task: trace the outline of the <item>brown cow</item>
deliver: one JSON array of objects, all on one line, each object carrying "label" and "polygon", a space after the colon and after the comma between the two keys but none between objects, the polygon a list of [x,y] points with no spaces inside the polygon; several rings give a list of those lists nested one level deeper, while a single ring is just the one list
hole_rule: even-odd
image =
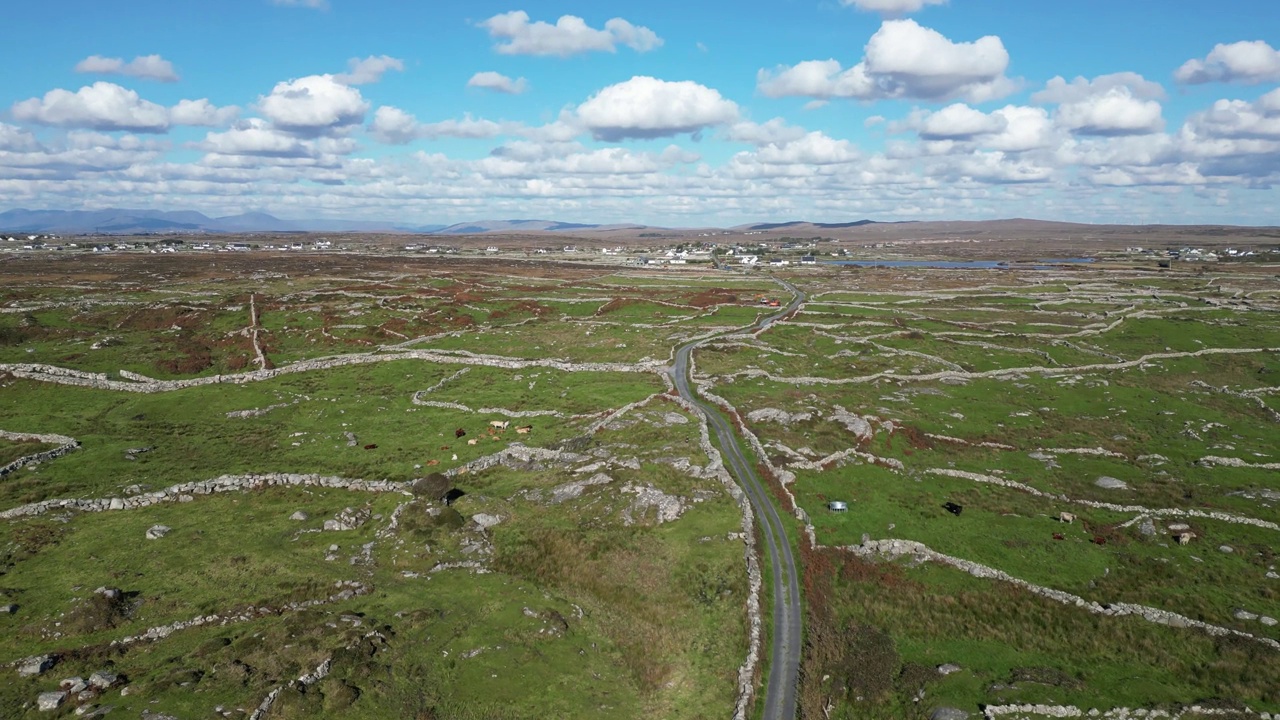
[{"label": "brown cow", "polygon": [[517,427],[515,431],[519,434],[528,434],[533,428],[532,424],[527,426]]},{"label": "brown cow", "polygon": [[364,446],[365,451],[366,450],[372,450],[377,448],[378,446],[375,444],[369,444]]},{"label": "brown cow", "polygon": [[459,428],[455,430],[455,438],[463,438],[466,434],[466,430]]}]

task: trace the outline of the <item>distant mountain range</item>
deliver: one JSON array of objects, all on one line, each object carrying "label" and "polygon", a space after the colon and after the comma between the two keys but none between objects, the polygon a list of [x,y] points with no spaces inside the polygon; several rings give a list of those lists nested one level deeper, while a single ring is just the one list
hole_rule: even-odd
[{"label": "distant mountain range", "polygon": [[75,234],[93,233],[131,235],[146,233],[223,233],[278,232],[429,232],[444,229],[444,225],[402,226],[387,222],[332,220],[282,220],[266,213],[251,213],[213,218],[196,211],[162,211],[112,208],[92,211],[35,210],[15,209],[0,213],[0,232],[21,232]]},{"label": "distant mountain range", "polygon": [[[603,233],[652,230],[693,231],[699,228],[660,228],[634,224],[592,224],[533,219],[480,220],[449,225],[403,225],[390,222],[338,220],[284,220],[266,213],[254,212],[222,217],[211,217],[196,211],[165,211],[111,208],[91,211],[38,210],[14,209],[0,213],[0,232],[133,235],[150,233],[169,234],[284,232],[350,232],[461,235],[537,233]],[[868,219],[845,223],[812,223],[803,221],[751,224],[732,228],[739,231],[822,230],[853,228],[876,223]]]},{"label": "distant mountain range", "polygon": [[390,222],[337,220],[283,220],[267,213],[255,212],[212,218],[197,211],[164,211],[111,208],[91,211],[35,210],[15,209],[0,213],[0,232],[133,235],[149,233],[351,232],[468,235],[492,233],[569,233],[587,231],[644,230],[644,226],[627,224],[613,225],[589,224],[527,219],[475,221],[450,225],[403,225]]},{"label": "distant mountain range", "polygon": [[584,240],[610,241],[627,238],[698,238],[730,233],[751,233],[773,238],[818,236],[879,242],[903,239],[956,238],[989,239],[1131,238],[1138,242],[1151,242],[1153,234],[1169,239],[1176,237],[1201,237],[1238,236],[1270,241],[1280,240],[1280,228],[1245,228],[1217,225],[1095,225],[1017,218],[974,221],[924,221],[882,222],[867,220],[833,223],[805,221],[750,223],[729,228],[705,227],[666,228],[639,224],[591,224],[532,219],[480,220],[450,225],[405,225],[392,222],[313,219],[287,221],[261,211],[214,218],[195,211],[163,211],[114,208],[90,211],[38,210],[14,209],[0,213],[0,234],[34,233],[68,235],[99,234],[122,235],[159,234],[316,233],[373,233],[451,236],[484,235],[572,236]]}]

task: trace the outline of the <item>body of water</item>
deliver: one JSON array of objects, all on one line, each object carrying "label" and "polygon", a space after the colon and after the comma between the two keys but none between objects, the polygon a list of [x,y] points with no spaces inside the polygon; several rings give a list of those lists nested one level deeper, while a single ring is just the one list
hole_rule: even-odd
[{"label": "body of water", "polygon": [[[1007,261],[974,260],[970,261],[922,260],[843,260],[841,261],[827,261],[823,264],[842,266],[876,267],[929,268],[954,269],[1004,269],[1015,267],[1022,269],[1052,269],[1053,265],[1012,265]],[[1072,263],[1090,263],[1095,261],[1091,258],[1065,258],[1061,259],[1043,259],[1036,262],[1057,264]]]}]

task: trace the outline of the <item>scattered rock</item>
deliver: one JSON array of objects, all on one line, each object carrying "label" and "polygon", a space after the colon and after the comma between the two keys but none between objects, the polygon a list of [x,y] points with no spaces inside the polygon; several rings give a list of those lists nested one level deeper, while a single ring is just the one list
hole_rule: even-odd
[{"label": "scattered rock", "polygon": [[56,665],[57,661],[55,657],[48,655],[42,655],[26,659],[18,665],[18,674],[22,677],[29,677],[39,675],[47,671]]},{"label": "scattered rock", "polygon": [[103,690],[108,689],[113,686],[120,680],[117,674],[107,671],[99,671],[92,674],[89,678],[88,682],[90,686]]},{"label": "scattered rock", "polygon": [[956,708],[948,707],[937,707],[929,716],[930,720],[967,720],[971,715],[967,712]]},{"label": "scattered rock", "polygon": [[952,663],[948,663],[937,666],[938,673],[945,676],[963,670],[960,666]]},{"label": "scattered rock", "polygon": [[1123,481],[1113,477],[1105,476],[1101,476],[1093,483],[1098,487],[1111,490],[1119,490],[1128,489],[1128,485]]},{"label": "scattered rock", "polygon": [[572,482],[552,488],[550,502],[556,504],[579,497],[588,487],[612,483],[614,479],[603,473],[598,473],[585,480]]},{"label": "scattered rock", "polygon": [[502,518],[497,516],[482,513],[473,516],[472,519],[481,530],[484,530],[502,523]]},{"label": "scattered rock", "polygon": [[37,699],[37,709],[42,712],[51,711],[58,709],[66,699],[68,693],[61,691],[56,691],[40,693]]},{"label": "scattered rock", "polygon": [[1140,533],[1145,536],[1152,536],[1156,535],[1156,529],[1154,523],[1151,519],[1147,519],[1140,525],[1139,530]]},{"label": "scattered rock", "polygon": [[1182,532],[1190,530],[1190,525],[1183,523],[1175,523],[1168,526],[1168,530],[1175,532]]},{"label": "scattered rock", "polygon": [[775,422],[787,426],[794,422],[801,422],[806,421],[812,418],[812,413],[802,412],[792,414],[782,410],[773,408],[763,408],[752,411],[747,414],[748,421],[752,423],[771,422]]},{"label": "scattered rock", "polygon": [[622,492],[636,495],[636,499],[622,512],[623,522],[629,526],[635,523],[637,515],[643,516],[650,507],[656,510],[656,522],[660,524],[677,520],[689,508],[682,498],[665,493],[655,487],[633,485],[629,483],[622,488]]},{"label": "scattered rock", "polygon": [[1264,625],[1270,627],[1276,626],[1280,621],[1278,621],[1274,618],[1267,616],[1260,616],[1259,621]]},{"label": "scattered rock", "polygon": [[1217,549],[1221,552],[1226,553],[1231,553],[1235,550],[1230,546],[1226,545],[1222,545]]},{"label": "scattered rock", "polygon": [[309,519],[309,515],[303,511],[297,511],[291,515],[289,519],[295,521],[305,521]]},{"label": "scattered rock", "polygon": [[1233,617],[1238,620],[1246,621],[1250,621],[1258,619],[1258,614],[1242,609],[1236,609],[1233,614]]},{"label": "scattered rock", "polygon": [[109,600],[119,600],[123,595],[123,591],[118,588],[103,586],[95,589],[94,594],[102,596]]},{"label": "scattered rock", "polygon": [[162,538],[171,532],[172,528],[162,525],[154,525],[146,531],[146,539],[153,540]]},{"label": "scattered rock", "polygon": [[371,512],[368,508],[354,509],[348,506],[338,513],[334,519],[326,520],[323,525],[324,531],[347,531],[356,529],[364,525],[370,518]]},{"label": "scattered rock", "polygon": [[16,613],[19,607],[17,604],[6,604],[4,605],[0,605],[0,614],[11,614]]}]

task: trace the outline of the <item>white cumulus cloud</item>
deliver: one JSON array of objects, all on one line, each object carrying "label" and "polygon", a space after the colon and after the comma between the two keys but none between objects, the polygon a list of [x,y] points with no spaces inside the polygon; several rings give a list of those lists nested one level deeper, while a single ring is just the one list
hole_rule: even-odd
[{"label": "white cumulus cloud", "polygon": [[798,96],[823,99],[840,97],[861,99],[904,98],[935,100],[958,98],[974,102],[982,102],[1007,95],[1016,89],[1016,84],[1005,76],[1010,57],[999,37],[989,35],[972,42],[953,42],[940,33],[909,20],[886,20],[868,42],[861,62],[845,70],[837,60],[807,61],[794,66],[758,71],[757,80],[759,92],[769,97]]},{"label": "white cumulus cloud", "polygon": [[1136,135],[1160,132],[1164,126],[1161,104],[1157,101],[1141,99],[1133,95],[1132,91],[1125,87],[1114,87],[1100,94],[1096,94],[1077,101],[1060,104],[1054,116],[1059,125],[1076,133],[1088,135]]},{"label": "white cumulus cloud", "polygon": [[961,103],[956,103],[928,115],[920,125],[918,132],[921,137],[928,140],[949,139],[969,139],[975,136],[991,134],[1002,130],[1005,125],[1004,118],[993,114],[989,115]]},{"label": "white cumulus cloud", "polygon": [[1212,82],[1231,82],[1254,84],[1280,80],[1280,51],[1261,40],[1216,45],[1204,59],[1190,59],[1175,72],[1175,80],[1185,84],[1200,84]]},{"label": "white cumulus cloud", "polygon": [[175,82],[180,79],[171,62],[158,55],[139,56],[128,62],[120,58],[110,58],[93,55],[77,63],[75,71],[81,73],[106,74],[116,74],[165,82]]},{"label": "white cumulus cloud", "polygon": [[358,90],[340,82],[330,75],[313,75],[277,84],[269,95],[260,97],[258,106],[263,115],[281,129],[304,134],[321,134],[343,130],[361,123],[370,106]]},{"label": "white cumulus cloud", "polygon": [[1123,72],[1099,76],[1091,80],[1079,76],[1069,82],[1059,76],[1050,80],[1045,88],[1031,96],[1034,102],[1059,104],[1054,116],[1059,127],[1084,135],[1137,135],[1159,132],[1164,126],[1160,101],[1166,96],[1161,84],[1147,80],[1137,73]]},{"label": "white cumulus cloud", "polygon": [[74,92],[63,89],[53,89],[40,98],[33,98],[16,103],[11,109],[14,119],[47,125],[86,128],[98,130],[123,130],[148,133],[161,133],[168,130],[170,123],[169,111],[163,106],[141,99],[136,92],[111,83],[100,81]]},{"label": "white cumulus cloud", "polygon": [[664,41],[648,28],[635,25],[621,18],[614,18],[607,21],[602,29],[591,28],[582,18],[571,15],[561,16],[554,25],[543,21],[530,22],[530,17],[525,11],[512,11],[492,17],[478,24],[489,32],[490,36],[501,40],[495,47],[500,54],[552,56],[564,57],[592,51],[616,52],[617,45],[623,45],[639,52],[646,52],[662,45]]},{"label": "white cumulus cloud", "polygon": [[651,138],[698,132],[709,126],[725,125],[738,119],[739,111],[737,104],[722,97],[718,91],[691,81],[671,82],[645,76],[636,76],[627,81],[606,87],[577,107],[577,119],[598,139],[614,141],[626,138]]},{"label": "white cumulus cloud", "polygon": [[1280,140],[1280,89],[1269,92],[1254,102],[1235,100],[1219,100],[1208,110],[1192,116],[1186,125],[1197,137],[1210,138]]},{"label": "white cumulus cloud", "polygon": [[202,150],[219,155],[247,155],[273,157],[304,157],[311,153],[304,142],[296,137],[272,127],[269,123],[257,118],[251,118],[224,132],[210,132],[199,146]]},{"label": "white cumulus cloud", "polygon": [[170,118],[172,123],[176,125],[217,127],[228,125],[238,117],[240,109],[234,106],[220,107],[215,106],[207,99],[202,98],[197,100],[182,100],[170,109]]},{"label": "white cumulus cloud", "polygon": [[476,72],[468,81],[467,86],[487,89],[506,94],[521,94],[527,90],[528,84],[525,78],[514,79],[494,71]]},{"label": "white cumulus cloud", "polygon": [[789,125],[781,118],[775,118],[763,123],[757,123],[749,121],[743,121],[734,124],[727,129],[726,136],[729,140],[761,146],[772,144],[785,144],[805,137],[806,131],[802,128]]},{"label": "white cumulus cloud", "polygon": [[368,131],[381,143],[400,145],[419,139],[436,139],[442,137],[451,137],[469,139],[489,138],[508,133],[520,132],[523,128],[518,123],[500,123],[484,119],[476,119],[467,114],[460,120],[453,119],[432,123],[421,123],[413,115],[393,106],[382,106],[377,109]]},{"label": "white cumulus cloud", "polygon": [[1091,80],[1078,76],[1069,82],[1059,75],[1047,82],[1045,89],[1032,95],[1033,102],[1054,104],[1079,102],[1107,92],[1114,88],[1125,88],[1133,97],[1149,100],[1160,100],[1166,97],[1165,90],[1159,83],[1147,80],[1140,74],[1131,72],[1121,72],[1096,77]]},{"label": "white cumulus cloud", "polygon": [[348,60],[348,72],[334,75],[334,81],[347,85],[359,85],[375,83],[379,81],[385,73],[391,70],[404,71],[404,64],[402,60],[385,55],[380,56],[370,56],[364,59],[352,58]]}]

